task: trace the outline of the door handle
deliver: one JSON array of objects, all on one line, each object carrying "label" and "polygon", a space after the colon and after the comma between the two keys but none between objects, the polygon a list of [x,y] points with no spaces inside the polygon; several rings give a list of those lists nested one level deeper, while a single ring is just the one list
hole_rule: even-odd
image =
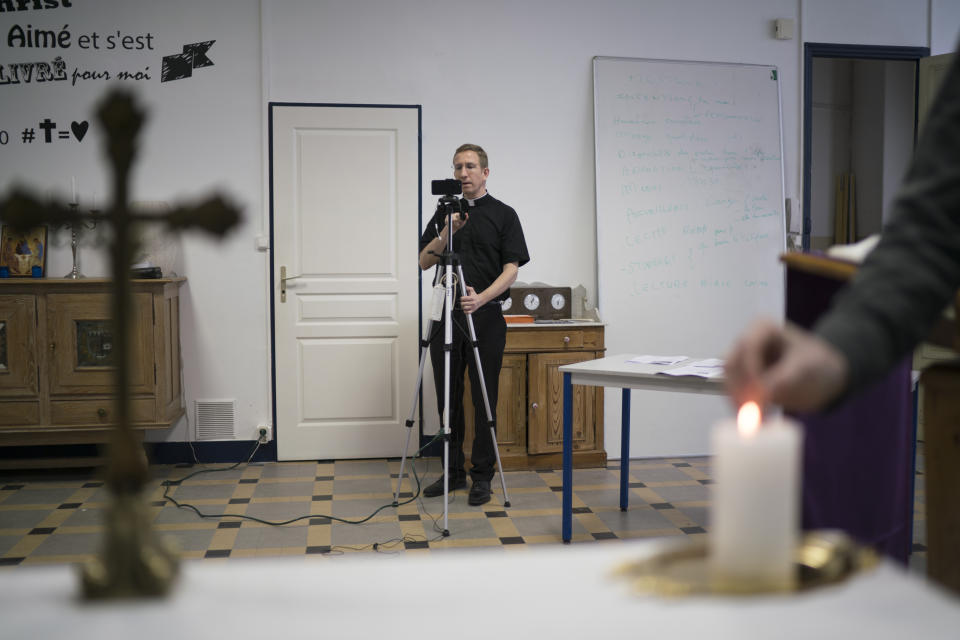
[{"label": "door handle", "polygon": [[281,266],[280,271],[280,283],[281,303],[284,303],[286,300],[286,281],[296,279],[301,277],[300,275],[290,276],[286,276],[286,266]]}]

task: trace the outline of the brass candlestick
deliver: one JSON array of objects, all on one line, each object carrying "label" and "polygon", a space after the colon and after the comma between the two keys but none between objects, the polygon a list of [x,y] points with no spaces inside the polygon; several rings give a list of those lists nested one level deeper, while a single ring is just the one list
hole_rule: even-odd
[{"label": "brass candlestick", "polygon": [[[105,524],[105,536],[99,553],[82,571],[83,596],[87,599],[106,599],[163,595],[169,591],[178,572],[178,558],[150,527],[150,513],[143,496],[149,477],[146,457],[131,425],[130,381],[131,336],[130,307],[132,292],[129,276],[136,242],[132,228],[134,223],[160,223],[175,231],[198,228],[220,237],[240,221],[239,210],[216,195],[197,205],[179,207],[162,215],[130,212],[128,186],[130,170],[137,150],[135,141],[144,121],[144,114],[130,94],[114,90],[98,107],[97,118],[107,135],[106,154],[113,171],[112,200],[103,212],[80,213],[75,205],[67,207],[56,203],[45,204],[23,189],[16,189],[0,203],[0,219],[21,230],[42,223],[69,225],[78,231],[85,221],[106,221],[112,228],[111,255],[113,286],[112,322],[114,328],[116,421],[112,430],[106,473],[106,486],[110,498]],[[74,265],[76,277],[80,277],[74,243]]]}]

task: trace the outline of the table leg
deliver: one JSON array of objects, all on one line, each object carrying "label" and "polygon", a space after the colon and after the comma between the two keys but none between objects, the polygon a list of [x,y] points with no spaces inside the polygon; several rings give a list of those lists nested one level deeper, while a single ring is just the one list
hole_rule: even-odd
[{"label": "table leg", "polygon": [[621,433],[620,498],[620,507],[621,511],[626,511],[628,506],[628,490],[630,447],[629,437],[630,435],[630,388],[622,388]]},{"label": "table leg", "polygon": [[563,431],[562,454],[562,542],[567,543],[571,540],[572,530],[572,449],[573,445],[572,392],[571,373],[563,373]]}]

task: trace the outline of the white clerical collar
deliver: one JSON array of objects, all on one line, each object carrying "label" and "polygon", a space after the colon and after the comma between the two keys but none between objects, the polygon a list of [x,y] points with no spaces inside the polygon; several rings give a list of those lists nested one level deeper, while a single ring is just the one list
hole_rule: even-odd
[{"label": "white clerical collar", "polygon": [[475,206],[476,201],[477,201],[483,198],[487,195],[486,191],[482,196],[479,197],[474,199],[464,198],[468,203],[471,207]]}]

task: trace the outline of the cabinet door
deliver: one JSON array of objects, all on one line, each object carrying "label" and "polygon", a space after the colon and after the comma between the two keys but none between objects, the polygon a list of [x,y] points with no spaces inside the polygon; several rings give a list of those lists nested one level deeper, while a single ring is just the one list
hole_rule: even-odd
[{"label": "cabinet door", "polygon": [[165,285],[162,294],[154,296],[155,322],[155,344],[159,344],[157,354],[157,380],[156,393],[158,401],[159,417],[161,421],[173,420],[182,413],[181,404],[182,395],[181,380],[180,328],[179,319],[180,304],[178,285]]},{"label": "cabinet door", "polygon": [[[525,454],[527,450],[527,437],[525,421],[526,393],[526,356],[521,354],[505,354],[500,372],[498,398],[496,414],[497,418],[497,442],[501,458],[511,455]],[[465,425],[464,451],[469,461],[472,443],[476,433],[475,429],[470,387],[469,376],[465,375],[464,411]],[[483,397],[478,395],[478,401]]]},{"label": "cabinet door", "polygon": [[[563,378],[558,368],[564,365],[595,359],[597,355],[592,352],[575,353],[553,353],[533,354],[529,355],[529,368],[528,449],[529,453],[550,453],[562,451],[563,420]],[[573,389],[573,451],[598,449],[596,420],[599,388],[576,385]]]},{"label": "cabinet door", "polygon": [[36,296],[26,294],[22,295],[0,295],[0,397],[18,396],[22,397],[36,396],[38,392],[38,364],[36,358]]},{"label": "cabinet door", "polygon": [[[108,394],[114,391],[115,354],[113,348],[113,329],[111,317],[110,293],[96,294],[52,294],[47,297],[47,321],[50,334],[50,351],[51,355],[50,386],[51,394]],[[151,393],[154,387],[153,320],[152,295],[148,293],[135,293],[132,297],[130,346],[131,352],[130,393]]]}]

